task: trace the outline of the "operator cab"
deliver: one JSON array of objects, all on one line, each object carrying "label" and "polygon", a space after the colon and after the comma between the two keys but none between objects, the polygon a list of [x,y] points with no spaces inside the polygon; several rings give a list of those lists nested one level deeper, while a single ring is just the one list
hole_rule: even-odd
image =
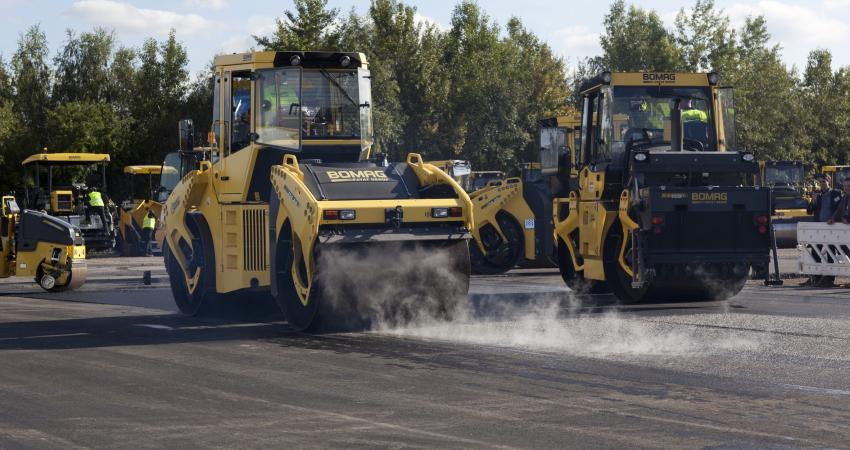
[{"label": "operator cab", "polygon": [[[364,55],[356,53],[306,52],[262,52],[217,57],[215,63],[223,69],[217,75],[216,83],[223,88],[215,90],[214,133],[221,139],[221,123],[229,130],[222,143],[225,155],[237,152],[252,144],[284,150],[289,153],[300,153],[300,159],[314,159],[346,161],[365,159],[372,144],[370,77]],[[221,115],[218,107],[222,104],[230,114]]]},{"label": "operator cab", "polygon": [[[558,172],[562,183],[575,189],[579,171],[585,167],[594,173],[606,173],[606,183],[621,184],[629,179],[637,164],[645,162],[638,177],[639,184],[677,186],[720,184],[745,184],[739,173],[752,171],[752,156],[736,153],[732,89],[717,87],[718,74],[664,73],[616,73],[604,72],[581,85],[582,111],[578,143],[571,158],[565,158],[557,145],[549,145],[542,139],[541,157],[544,173]],[[655,173],[650,163],[655,160],[663,161],[664,171]]]},{"label": "operator cab", "polygon": [[216,83],[210,144],[223,160],[234,161],[218,165],[214,170],[223,170],[226,165],[239,166],[242,173],[221,174],[216,180],[220,199],[228,201],[268,201],[270,183],[268,175],[273,165],[280,164],[285,154],[295,154],[302,163],[350,163],[369,159],[372,144],[371,99],[370,76],[365,56],[359,53],[331,52],[256,52],[215,57]]}]

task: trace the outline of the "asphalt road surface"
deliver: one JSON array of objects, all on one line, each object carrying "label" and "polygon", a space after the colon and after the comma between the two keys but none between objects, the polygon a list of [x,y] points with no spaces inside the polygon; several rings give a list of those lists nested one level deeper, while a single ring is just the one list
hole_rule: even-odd
[{"label": "asphalt road surface", "polygon": [[[649,304],[618,308],[610,296],[572,297],[556,273],[550,270],[515,271],[505,276],[473,278],[469,316],[449,324],[425,322],[403,328],[313,336],[294,332],[267,304],[238,305],[206,319],[176,315],[160,258],[91,259],[88,283],[79,291],[55,295],[43,293],[29,280],[9,279],[0,283],[0,448],[301,447],[554,448],[850,448],[850,292],[846,288],[818,289],[795,287],[769,288],[753,283],[729,302]],[[143,270],[152,271],[152,284],[146,287],[141,281]]]}]

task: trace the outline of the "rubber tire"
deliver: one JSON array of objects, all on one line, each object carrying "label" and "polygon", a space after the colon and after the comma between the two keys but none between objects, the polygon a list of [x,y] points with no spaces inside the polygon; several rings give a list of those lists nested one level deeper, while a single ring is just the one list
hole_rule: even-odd
[{"label": "rubber tire", "polygon": [[598,280],[592,280],[584,278],[583,274],[576,271],[566,245],[562,240],[559,240],[557,254],[559,273],[566,284],[576,295],[599,294],[608,291],[607,282]]},{"label": "rubber tire", "polygon": [[209,314],[217,296],[214,292],[215,286],[215,276],[210,267],[214,267],[214,264],[205,264],[198,282],[198,286],[193,293],[189,293],[181,268],[172,253],[170,246],[166,242],[163,249],[163,256],[167,273],[169,277],[171,290],[177,307],[182,314],[190,316],[201,316]]},{"label": "rubber tire", "polygon": [[484,275],[495,275],[502,274],[516,267],[523,257],[524,249],[524,236],[520,225],[513,216],[504,211],[499,211],[496,216],[497,223],[507,238],[507,242],[503,242],[496,251],[501,251],[506,249],[510,254],[506,257],[505,261],[495,262],[489,257],[483,254],[479,248],[478,243],[473,240],[469,240],[469,250],[473,273]]}]

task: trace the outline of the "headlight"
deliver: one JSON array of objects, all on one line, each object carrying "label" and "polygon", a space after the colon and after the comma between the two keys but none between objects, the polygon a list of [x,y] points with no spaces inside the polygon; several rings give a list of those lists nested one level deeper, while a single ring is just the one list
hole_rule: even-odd
[{"label": "headlight", "polygon": [[643,162],[647,160],[648,159],[648,155],[646,153],[642,152],[637,152],[639,153],[635,153],[633,157],[635,161],[639,162]]},{"label": "headlight", "polygon": [[323,213],[324,220],[354,220],[356,217],[356,210],[325,210]]},{"label": "headlight", "polygon": [[712,72],[708,74],[708,80],[711,85],[715,85],[719,82],[719,76],[716,72]]},{"label": "headlight", "polygon": [[746,153],[742,154],[742,160],[746,162],[753,162],[754,160],[754,155],[751,153]]},{"label": "headlight", "polygon": [[290,62],[291,66],[296,66],[300,65],[301,61],[301,57],[298,55],[294,55],[290,57]]},{"label": "headlight", "polygon": [[447,208],[432,208],[432,215],[431,213],[432,218],[447,218],[449,215],[449,209]]}]

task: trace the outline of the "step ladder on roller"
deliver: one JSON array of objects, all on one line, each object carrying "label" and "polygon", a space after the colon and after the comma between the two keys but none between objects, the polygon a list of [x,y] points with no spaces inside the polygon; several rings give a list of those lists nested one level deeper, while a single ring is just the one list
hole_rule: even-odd
[{"label": "step ladder on roller", "polygon": [[797,226],[797,236],[800,247],[800,273],[808,275],[837,276],[845,277],[850,276],[850,225],[839,223],[831,225],[825,223],[811,222],[800,222]]}]

